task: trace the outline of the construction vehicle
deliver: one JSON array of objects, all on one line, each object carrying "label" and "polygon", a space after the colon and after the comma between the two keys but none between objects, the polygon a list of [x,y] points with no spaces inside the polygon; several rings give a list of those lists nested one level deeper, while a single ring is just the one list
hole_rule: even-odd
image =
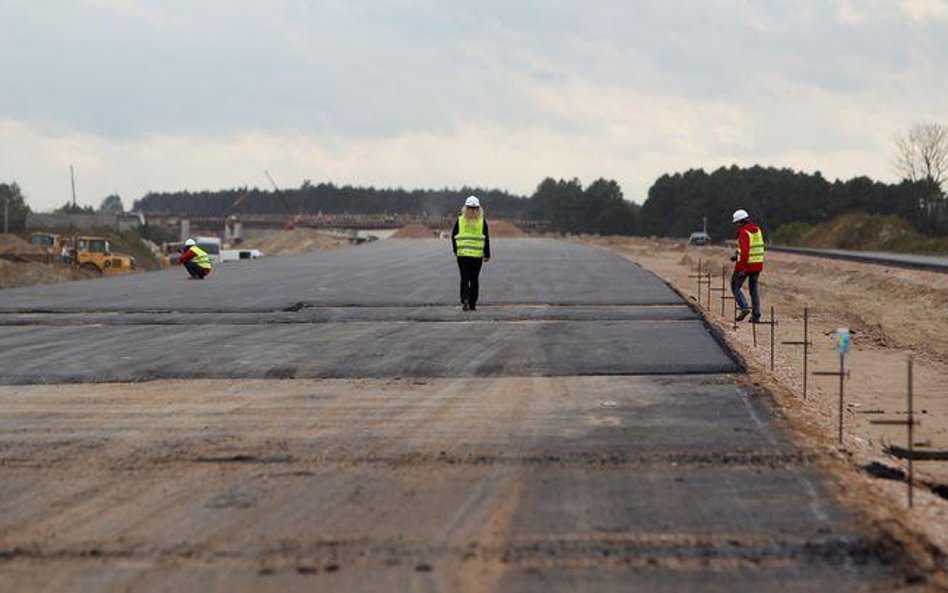
[{"label": "construction vehicle", "polygon": [[707,217],[703,217],[703,230],[701,231],[692,232],[689,237],[688,244],[696,246],[703,246],[711,244],[711,238],[708,231]]},{"label": "construction vehicle", "polygon": [[30,235],[30,244],[49,255],[54,255],[57,259],[62,255],[64,243],[61,235],[44,232],[35,232]]},{"label": "construction vehicle", "polygon": [[29,239],[30,247],[35,251],[19,253],[17,261],[32,261],[50,264],[61,261],[63,256],[63,241],[61,236],[57,234],[44,232],[35,232],[30,235]]},{"label": "construction vehicle", "polygon": [[101,275],[115,275],[128,273],[135,270],[135,258],[129,255],[114,252],[110,243],[106,238],[97,236],[78,236],[74,238],[74,244],[67,247],[68,261],[82,269]]}]

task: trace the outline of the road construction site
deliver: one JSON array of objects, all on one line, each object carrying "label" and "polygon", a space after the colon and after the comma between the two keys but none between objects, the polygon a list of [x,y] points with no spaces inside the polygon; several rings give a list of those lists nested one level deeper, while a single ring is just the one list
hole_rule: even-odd
[{"label": "road construction site", "polygon": [[332,591],[772,591],[923,591],[942,584],[941,570],[914,535],[873,517],[839,475],[839,461],[804,442],[778,412],[769,393],[745,374],[742,361],[688,301],[653,273],[617,255],[593,247],[547,239],[498,239],[483,272],[480,310],[464,314],[457,305],[457,269],[446,240],[386,240],[357,247],[220,266],[207,281],[187,281],[180,270],[0,291],[0,590],[71,591]]}]

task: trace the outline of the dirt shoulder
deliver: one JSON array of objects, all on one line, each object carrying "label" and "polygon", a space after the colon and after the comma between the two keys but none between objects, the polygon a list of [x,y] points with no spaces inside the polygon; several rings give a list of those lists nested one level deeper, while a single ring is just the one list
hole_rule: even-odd
[{"label": "dirt shoulder", "polygon": [[[747,363],[750,381],[769,388],[778,410],[808,445],[824,449],[846,469],[842,487],[851,486],[852,493],[880,492],[887,502],[879,520],[895,512],[899,521],[926,535],[943,550],[948,550],[948,501],[934,491],[944,492],[948,479],[948,463],[915,462],[915,508],[906,510],[906,481],[878,479],[864,469],[873,462],[896,471],[904,471],[908,464],[884,453],[886,444],[906,445],[905,427],[872,425],[874,419],[905,419],[908,357],[914,357],[915,409],[922,423],[916,427],[914,441],[936,450],[948,449],[948,398],[944,398],[948,375],[948,275],[890,268],[874,265],[768,253],[766,269],[760,280],[765,319],[773,305],[777,319],[774,371],[770,371],[770,327],[758,326],[756,347],[751,324],[743,323],[734,330],[731,301],[725,304],[723,317],[719,292],[713,292],[709,308],[704,287],[700,307],[708,320]],[[588,237],[576,240],[616,252],[661,276],[696,305],[698,266],[712,274],[712,288],[720,288],[723,264],[729,290],[730,251],[722,247],[689,247],[683,242],[667,242],[634,238]],[[813,371],[837,371],[839,362],[831,337],[837,327],[850,327],[853,337],[853,350],[847,361],[851,374],[846,383],[843,445],[837,445],[838,380],[834,377],[812,376]],[[809,307],[810,355],[807,400],[803,400],[803,350],[780,342],[802,340],[804,307]],[[873,501],[862,500],[862,507],[874,507]]]},{"label": "dirt shoulder", "polygon": [[249,229],[245,231],[244,243],[246,247],[259,249],[267,256],[289,255],[319,250],[332,250],[350,246],[350,241],[344,236],[310,228],[299,227],[290,230],[278,229]]}]

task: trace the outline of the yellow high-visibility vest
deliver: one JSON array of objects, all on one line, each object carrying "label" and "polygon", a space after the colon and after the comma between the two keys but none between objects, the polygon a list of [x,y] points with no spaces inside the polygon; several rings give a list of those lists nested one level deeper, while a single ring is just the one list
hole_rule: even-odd
[{"label": "yellow high-visibility vest", "polygon": [[756,232],[748,232],[749,242],[749,251],[748,264],[756,264],[764,262],[764,251],[765,253],[764,238],[762,232],[759,228]]},{"label": "yellow high-visibility vest", "polygon": [[465,216],[461,215],[458,220],[458,233],[454,236],[457,246],[457,257],[467,257],[484,258],[485,237],[484,232],[484,218],[480,217],[473,221],[468,221]]},{"label": "yellow high-visibility vest", "polygon": [[206,269],[210,269],[212,268],[210,256],[206,252],[196,245],[189,247],[195,255],[192,259],[193,262],[200,267]]}]

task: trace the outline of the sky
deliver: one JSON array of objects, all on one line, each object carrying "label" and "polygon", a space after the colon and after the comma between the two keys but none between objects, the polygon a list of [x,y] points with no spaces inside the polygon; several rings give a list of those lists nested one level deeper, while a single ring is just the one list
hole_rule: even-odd
[{"label": "sky", "polygon": [[829,179],[863,176],[895,182],[893,135],[918,122],[948,123],[948,0],[372,0],[0,0],[0,183],[18,182],[33,210],[50,210],[70,199],[70,165],[75,165],[78,202],[97,206],[106,195],[118,192],[128,206],[147,192],[269,186],[265,170],[284,188],[299,187],[303,181],[409,189],[478,186],[530,195],[543,178],[616,179],[628,200],[642,203],[656,177],[693,168],[762,165],[820,172]]}]

